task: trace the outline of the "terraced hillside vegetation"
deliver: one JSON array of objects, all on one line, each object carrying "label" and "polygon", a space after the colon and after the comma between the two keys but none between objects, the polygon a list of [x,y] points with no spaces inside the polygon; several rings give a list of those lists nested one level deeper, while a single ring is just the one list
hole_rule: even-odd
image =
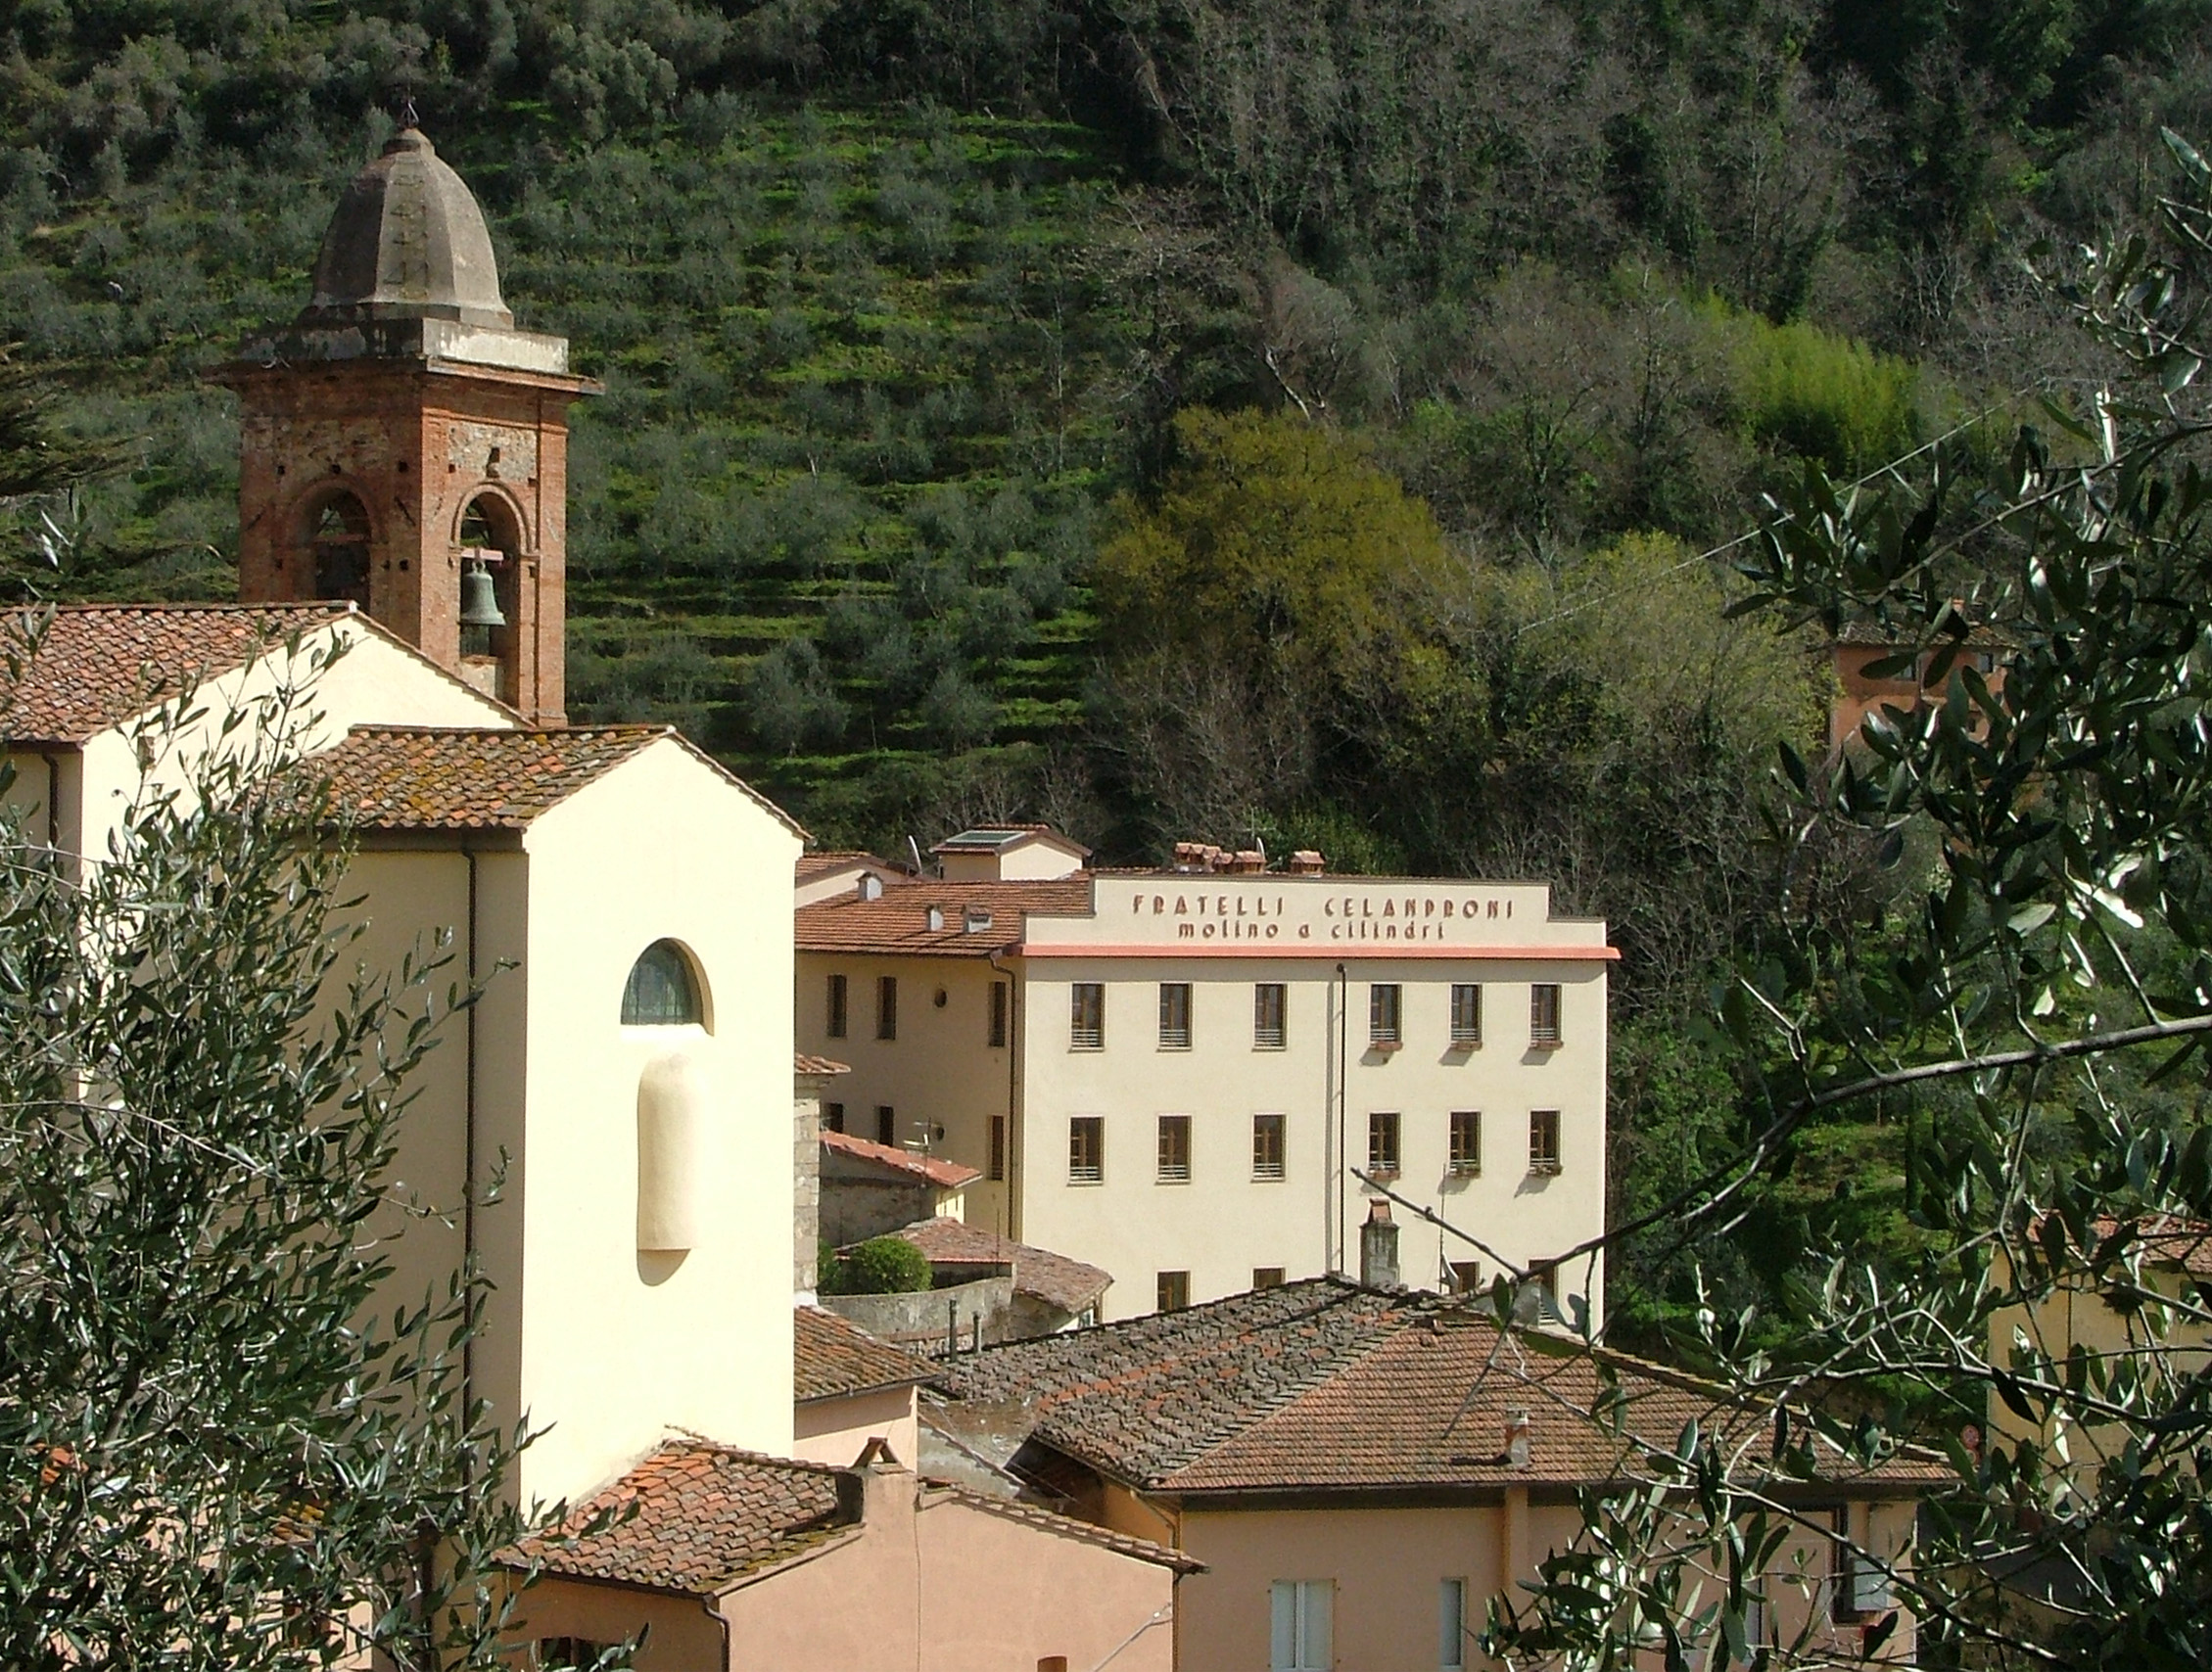
[{"label": "terraced hillside vegetation", "polygon": [[[578,366],[607,389],[578,411],[571,488],[571,708],[580,718],[672,720],[833,828],[904,791],[934,799],[1014,762],[1068,747],[1091,659],[1083,576],[1100,499],[1112,482],[1144,324],[1114,218],[1118,181],[1097,135],[1069,124],[915,112],[728,109],[723,137],[472,158],[468,135],[447,144],[491,212],[508,300],[524,323],[570,335]],[[136,469],[84,494],[80,589],[221,596],[230,589],[235,435],[227,396],[195,381],[250,322],[293,311],[349,158],[334,154],[278,181],[228,171],[165,176],[18,227],[0,282],[0,325],[31,356],[70,368],[86,427],[132,444]]]}]

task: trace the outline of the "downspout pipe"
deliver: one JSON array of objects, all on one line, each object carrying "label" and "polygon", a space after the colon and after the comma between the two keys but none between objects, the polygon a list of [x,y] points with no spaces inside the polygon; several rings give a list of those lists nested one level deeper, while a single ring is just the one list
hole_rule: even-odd
[{"label": "downspout pipe", "polygon": [[1002,951],[994,949],[988,955],[989,966],[1008,981],[1008,1078],[1004,1221],[1000,1232],[1010,1241],[1018,1241],[1017,1206],[1019,1199],[1018,1180],[1022,1171],[1022,1123],[1016,1119],[1016,1104],[1019,1093],[1022,984],[1015,973],[1001,962]]},{"label": "downspout pipe", "polygon": [[[478,1120],[479,899],[479,854],[473,846],[463,846],[467,875],[465,973],[469,991],[464,1023],[464,1185],[462,1211],[465,1270],[477,1271]],[[462,1339],[463,1421],[475,1406],[474,1330]]]}]

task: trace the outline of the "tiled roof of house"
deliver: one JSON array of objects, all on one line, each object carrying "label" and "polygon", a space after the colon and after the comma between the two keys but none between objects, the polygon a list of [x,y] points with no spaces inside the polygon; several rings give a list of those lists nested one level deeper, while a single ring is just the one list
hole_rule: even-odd
[{"label": "tiled roof of house", "polygon": [[338,746],[312,759],[311,767],[328,777],[333,811],[362,828],[410,830],[522,828],[581,789],[656,742],[677,736],[667,725],[617,726],[508,730],[400,726],[355,726]]},{"label": "tiled roof of house", "polygon": [[[1385,1296],[1334,1279],[1316,1279],[1171,1313],[994,1348],[943,1364],[936,1381],[959,1398],[1026,1401],[1033,1434],[1052,1448],[1148,1491],[1178,1492],[1377,1490],[1519,1483],[1592,1484],[1616,1478],[1632,1450],[1627,1434],[1670,1446],[1692,1417],[1709,1430],[1754,1420],[1710,1388],[1659,1369],[1608,1354],[1624,1400],[1623,1434],[1591,1417],[1601,1394],[1597,1367],[1575,1344],[1531,1332],[1504,1331],[1471,1308],[1423,1296]],[[1871,1479],[1902,1488],[1946,1477],[1937,1461],[1904,1454],[1879,1466]],[[1506,1458],[1506,1412],[1530,1414],[1529,1463],[1517,1468]],[[1833,1479],[1869,1478],[1835,1456]]]},{"label": "tiled roof of house", "polygon": [[889,872],[895,868],[877,857],[862,851],[821,851],[804,853],[797,859],[795,870],[796,880],[801,883],[852,866],[873,866]]},{"label": "tiled roof of house", "polygon": [[1071,1538],[1189,1574],[1206,1571],[1206,1565],[1173,1549],[1015,1500],[988,1495],[948,1482],[933,1480],[929,1482],[929,1502],[951,1500],[1059,1536]]},{"label": "tiled roof of house", "polygon": [[1179,1311],[1155,1313],[1100,1326],[983,1349],[941,1365],[937,1382],[960,1399],[1026,1401],[1036,1431],[1059,1449],[1132,1483],[1146,1483],[1170,1474],[1285,1402],[1388,1331],[1397,1303],[1388,1296],[1326,1280],[1284,1285]]},{"label": "tiled roof of house", "polygon": [[[185,686],[238,669],[258,655],[355,613],[350,604],[318,603],[293,606],[187,605],[69,605],[54,607],[35,652],[14,677],[0,666],[0,734],[18,742],[79,743],[148,712]],[[5,627],[8,646],[19,653],[43,613],[35,607],[12,610]]]},{"label": "tiled roof of house", "polygon": [[1038,839],[1051,840],[1086,857],[1092,852],[1048,823],[1019,823],[991,825],[965,829],[934,845],[930,851],[937,854],[999,854]]},{"label": "tiled roof of house", "polygon": [[934,1369],[928,1361],[881,1340],[837,1314],[819,1307],[795,1307],[794,1397],[799,1402],[846,1396],[871,1390],[916,1384],[929,1378]]},{"label": "tiled roof of house", "polygon": [[829,1058],[799,1052],[794,1055],[794,1073],[799,1076],[820,1077],[828,1077],[852,1072],[850,1066]]},{"label": "tiled roof of house", "polygon": [[[772,1458],[688,1439],[668,1442],[612,1485],[579,1507],[558,1529],[525,1539],[506,1556],[515,1566],[536,1562],[548,1573],[694,1595],[712,1592],[746,1574],[836,1537],[854,1523],[840,1513],[836,1468]],[[625,1510],[633,1505],[635,1512],[595,1533],[568,1537],[601,1513]]]},{"label": "tiled roof of house", "polygon": [[1077,1315],[1096,1302],[1111,1283],[1111,1275],[1100,1268],[1053,1252],[1009,1240],[992,1230],[946,1217],[937,1217],[907,1226],[894,1234],[918,1246],[934,1265],[1010,1265],[1015,1291],[1036,1296],[1063,1312]]},{"label": "tiled roof of house", "polygon": [[[1012,948],[1022,940],[1025,912],[1079,916],[1093,909],[1090,877],[1081,874],[1061,879],[1004,882],[951,882],[938,879],[887,879],[880,898],[868,902],[853,894],[803,906],[794,914],[796,945],[800,952],[860,952],[983,956]],[[990,913],[989,926],[968,930],[965,914],[972,906]],[[931,906],[942,909],[942,927],[931,930],[927,918]]]},{"label": "tiled roof of house", "polygon": [[982,1177],[978,1170],[938,1157],[921,1155],[894,1146],[881,1144],[853,1135],[824,1131],[821,1135],[821,1143],[837,1153],[891,1169],[941,1188],[959,1188]]}]

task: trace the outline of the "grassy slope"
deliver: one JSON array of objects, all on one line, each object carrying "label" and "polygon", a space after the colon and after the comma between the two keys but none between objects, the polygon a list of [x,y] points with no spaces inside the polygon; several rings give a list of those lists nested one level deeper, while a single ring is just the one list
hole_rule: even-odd
[{"label": "grassy slope", "polygon": [[[609,389],[578,413],[571,505],[573,707],[585,718],[672,718],[830,828],[901,765],[1056,742],[1076,718],[1090,627],[1076,583],[1097,500],[1112,477],[1129,316],[1099,266],[1116,182],[1103,146],[1079,127],[938,114],[796,108],[749,113],[724,132],[558,154],[529,138],[541,113],[510,112],[521,135],[455,136],[446,147],[491,211],[508,300],[525,325],[570,335],[578,363]],[[286,173],[172,163],[160,178],[62,215],[14,200],[0,255],[0,334],[71,378],[73,417],[92,429],[144,440],[134,474],[88,496],[89,542],[125,560],[67,581],[75,592],[225,596],[235,539],[235,422],[228,397],[196,382],[250,322],[294,310],[338,186],[358,159],[310,157]],[[755,662],[795,638],[821,642],[830,686],[791,727],[752,724]]]}]

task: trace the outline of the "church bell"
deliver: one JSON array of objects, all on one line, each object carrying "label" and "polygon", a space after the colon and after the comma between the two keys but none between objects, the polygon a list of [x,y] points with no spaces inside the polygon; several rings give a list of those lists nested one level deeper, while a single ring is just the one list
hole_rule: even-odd
[{"label": "church bell", "polygon": [[465,567],[462,576],[462,607],[459,619],[461,627],[488,628],[506,627],[507,623],[498,606],[494,579],[481,559],[471,559]]}]

